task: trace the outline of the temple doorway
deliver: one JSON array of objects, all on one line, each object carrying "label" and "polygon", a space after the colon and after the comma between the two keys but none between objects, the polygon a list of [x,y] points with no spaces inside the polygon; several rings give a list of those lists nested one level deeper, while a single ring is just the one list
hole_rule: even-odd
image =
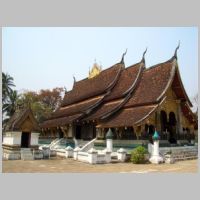
[{"label": "temple doorway", "polygon": [[60,131],[59,129],[59,136],[60,140],[62,138],[64,138],[64,134],[61,129]]},{"label": "temple doorway", "polygon": [[76,139],[81,139],[81,125],[77,125],[76,128]]},{"label": "temple doorway", "polygon": [[177,143],[176,139],[175,135],[176,137],[176,123],[177,125],[176,117],[174,112],[170,112],[169,115],[169,121],[168,125],[169,124],[168,128],[169,130],[169,135],[170,133],[169,138],[169,142],[173,144],[176,144]]},{"label": "temple doorway", "polygon": [[128,140],[135,139],[134,136],[134,131],[133,127],[127,127],[126,129],[125,127],[124,133],[122,139]]},{"label": "temple doorway", "polygon": [[30,142],[30,132],[22,132],[21,139],[21,148],[29,148]]},{"label": "temple doorway", "polygon": [[162,134],[165,130],[166,131],[168,125],[167,124],[167,116],[166,112],[162,110],[160,113],[160,118],[161,128],[161,132]]},{"label": "temple doorway", "polygon": [[96,137],[96,129],[94,124],[92,123],[86,123],[88,124],[83,124],[81,127],[81,139],[86,140],[90,140]]},{"label": "temple doorway", "polygon": [[76,134],[76,139],[90,140],[96,137],[96,130],[95,126],[91,123],[86,123],[88,124],[84,124],[76,125],[75,134],[76,132],[75,136]]}]

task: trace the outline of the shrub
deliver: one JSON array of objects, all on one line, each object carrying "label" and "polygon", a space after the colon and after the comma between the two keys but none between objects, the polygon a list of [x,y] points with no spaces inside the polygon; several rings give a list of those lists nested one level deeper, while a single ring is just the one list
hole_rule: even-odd
[{"label": "shrub", "polygon": [[141,164],[146,163],[145,154],[147,153],[147,149],[141,146],[138,146],[138,147],[134,149],[131,153],[131,162],[133,162],[135,164]]}]

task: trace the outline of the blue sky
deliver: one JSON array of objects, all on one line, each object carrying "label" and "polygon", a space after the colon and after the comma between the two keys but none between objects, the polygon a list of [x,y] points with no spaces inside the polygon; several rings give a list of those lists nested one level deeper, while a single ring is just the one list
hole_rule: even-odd
[{"label": "blue sky", "polygon": [[118,27],[108,28],[93,27],[88,28],[74,27],[33,28],[7,27],[3,29],[2,43],[3,41],[2,68],[3,72],[6,72],[12,76],[16,85],[16,89],[20,91],[25,89],[30,90],[37,91],[41,89],[51,89],[55,87],[66,87],[69,91],[73,85],[73,74],[76,78],[76,80],[80,80],[88,76],[89,67],[91,68],[96,58],[97,63],[101,63],[104,69],[105,69],[120,61],[123,53],[127,47],[128,51],[125,57],[125,65],[127,67],[141,60],[142,54],[147,46],[146,63],[147,68],[151,66],[167,60],[172,57],[179,40],[181,44],[178,54],[178,61],[182,79],[187,93],[192,98],[198,91],[198,29],[194,27],[154,28]]}]

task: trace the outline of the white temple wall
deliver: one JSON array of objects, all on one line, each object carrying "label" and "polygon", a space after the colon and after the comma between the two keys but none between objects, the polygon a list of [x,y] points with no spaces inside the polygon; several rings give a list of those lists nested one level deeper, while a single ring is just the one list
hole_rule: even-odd
[{"label": "white temple wall", "polygon": [[3,138],[3,144],[10,145],[21,145],[21,132],[6,132]]},{"label": "white temple wall", "polygon": [[39,135],[40,133],[33,132],[32,134],[31,132],[31,140],[30,145],[38,145],[38,141]]},{"label": "white temple wall", "polygon": [[[22,132],[6,132],[3,137],[3,144],[8,145],[21,145],[21,138]],[[31,136],[30,145],[38,145],[38,141],[39,135],[40,133],[33,132],[32,134],[31,132]]]}]

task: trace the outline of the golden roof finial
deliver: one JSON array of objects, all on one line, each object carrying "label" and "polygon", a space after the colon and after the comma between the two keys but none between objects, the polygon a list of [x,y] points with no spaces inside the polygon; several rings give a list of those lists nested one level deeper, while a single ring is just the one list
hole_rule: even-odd
[{"label": "golden roof finial", "polygon": [[101,70],[102,72],[102,67],[101,66],[97,64],[96,59],[95,57],[94,63],[92,68],[89,72],[89,76],[88,77],[89,79],[94,77],[100,74]]}]

